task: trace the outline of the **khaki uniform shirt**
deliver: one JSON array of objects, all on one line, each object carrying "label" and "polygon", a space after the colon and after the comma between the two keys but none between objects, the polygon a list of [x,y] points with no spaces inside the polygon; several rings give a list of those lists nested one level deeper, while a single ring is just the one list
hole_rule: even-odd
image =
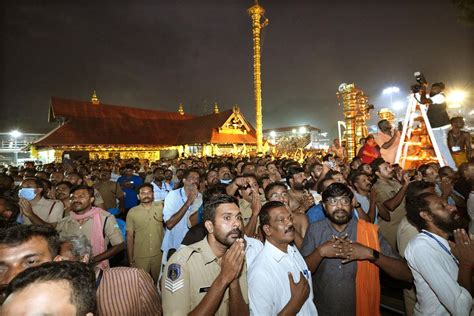
[{"label": "khaki uniform shirt", "polygon": [[94,205],[96,206],[100,204],[104,203],[104,201],[100,192],[95,188],[94,189]]},{"label": "khaki uniform shirt", "polygon": [[110,181],[99,182],[94,185],[94,188],[99,192],[102,197],[106,210],[113,208],[117,208],[118,206],[116,200],[125,196],[119,184],[116,182]]},{"label": "khaki uniform shirt", "polygon": [[[393,249],[397,249],[397,233],[398,227],[401,221],[406,215],[405,202],[404,198],[400,205],[392,212],[390,212],[391,219],[390,221],[386,221],[380,218],[378,224],[380,228],[380,232],[385,239],[389,242]],[[398,193],[402,186],[398,181],[391,179],[392,180],[384,181],[378,180],[373,186],[377,193],[377,203],[381,204],[386,201],[390,199]]]},{"label": "khaki uniform shirt", "polygon": [[[79,222],[73,219],[69,215],[60,221],[57,226],[56,229],[59,233],[61,237],[75,236],[80,235],[85,235],[90,241],[92,236],[93,222],[93,218],[87,218],[80,226]],[[103,228],[104,234],[105,245],[112,244],[110,245],[114,246],[118,245],[124,242],[124,240],[118,225],[114,216],[106,211],[101,210],[100,215],[102,226],[105,223],[105,228]],[[107,222],[104,222],[107,217]]]},{"label": "khaki uniform shirt", "polygon": [[[248,224],[252,215],[252,210],[251,203],[248,202],[242,198],[240,198],[239,201],[239,208],[241,212],[244,225],[244,227]],[[266,202],[265,198],[261,196],[260,197],[262,207]],[[256,232],[257,234],[260,221],[259,222],[259,217],[257,217],[257,221]]]},{"label": "khaki uniform shirt", "polygon": [[127,234],[134,234],[134,241],[133,254],[134,258],[139,258],[152,257],[161,254],[161,246],[163,239],[164,232],[163,223],[163,201],[153,202],[151,209],[146,209],[141,205],[131,208],[127,214],[126,227]]},{"label": "khaki uniform shirt", "polygon": [[[43,196],[36,204],[32,204],[32,209],[34,214],[35,214],[44,221],[48,223],[57,223],[62,219],[64,211],[64,207],[62,202],[58,200],[45,199]],[[30,220],[25,216],[23,216],[24,220],[24,224],[28,225],[32,224]]]},{"label": "khaki uniform shirt", "polygon": [[[201,301],[207,293],[210,287],[219,274],[221,270],[218,259],[212,251],[206,237],[203,240],[189,246],[184,246],[177,251],[170,259],[166,265],[162,279],[162,298],[164,315],[188,315]],[[244,300],[248,305],[247,269],[245,261],[239,281],[242,294]],[[229,314],[229,290],[227,287],[220,305],[215,315],[226,316]]]}]

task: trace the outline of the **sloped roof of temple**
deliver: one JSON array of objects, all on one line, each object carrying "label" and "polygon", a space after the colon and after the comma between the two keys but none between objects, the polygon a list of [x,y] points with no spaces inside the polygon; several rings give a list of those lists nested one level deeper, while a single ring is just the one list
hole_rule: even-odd
[{"label": "sloped roof of temple", "polygon": [[183,112],[183,105],[178,112],[171,112],[99,103],[97,98],[91,102],[52,97],[49,112],[49,122],[58,122],[59,126],[33,144],[37,147],[55,147],[81,145],[124,146],[131,145],[154,146],[167,146],[191,144],[256,144],[256,135],[255,130],[243,116],[238,107],[228,110],[201,116],[190,115]]}]

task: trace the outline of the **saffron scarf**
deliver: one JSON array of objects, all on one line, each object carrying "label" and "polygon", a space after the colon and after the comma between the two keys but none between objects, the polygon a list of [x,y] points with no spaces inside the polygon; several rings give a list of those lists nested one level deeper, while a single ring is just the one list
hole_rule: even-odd
[{"label": "saffron scarf", "polygon": [[[103,224],[101,220],[100,213],[101,209],[96,207],[92,207],[89,211],[79,215],[72,211],[70,213],[71,218],[77,221],[80,221],[89,218],[93,220],[92,232],[92,236],[87,236],[91,242],[93,254],[95,256],[102,253],[106,250],[105,247],[105,242],[104,237],[102,232],[103,228]],[[103,269],[108,267],[108,260],[103,260],[96,265]]]},{"label": "saffron scarf", "polygon": [[[379,268],[373,263],[367,260],[359,260],[357,263],[357,269],[355,285],[356,287],[356,315],[359,316],[368,316],[366,315],[376,316],[380,315],[380,298],[381,292],[379,274]],[[378,237],[378,226],[367,222],[363,220],[359,220],[357,226],[357,242],[380,252],[380,247]]]}]

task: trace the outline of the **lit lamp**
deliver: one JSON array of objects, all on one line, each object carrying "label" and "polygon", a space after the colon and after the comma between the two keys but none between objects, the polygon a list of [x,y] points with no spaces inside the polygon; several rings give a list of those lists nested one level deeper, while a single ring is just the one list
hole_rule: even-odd
[{"label": "lit lamp", "polygon": [[9,133],[9,134],[12,138],[16,139],[22,136],[23,135],[22,132],[21,132],[17,130],[14,130]]},{"label": "lit lamp", "polygon": [[459,108],[463,105],[462,104],[466,97],[466,92],[459,90],[453,90],[447,94],[447,101],[449,108]]},{"label": "lit lamp", "polygon": [[393,106],[393,94],[396,93],[400,92],[400,89],[398,87],[392,86],[393,87],[388,87],[383,90],[382,93],[385,95],[389,95],[390,97],[390,106]]}]

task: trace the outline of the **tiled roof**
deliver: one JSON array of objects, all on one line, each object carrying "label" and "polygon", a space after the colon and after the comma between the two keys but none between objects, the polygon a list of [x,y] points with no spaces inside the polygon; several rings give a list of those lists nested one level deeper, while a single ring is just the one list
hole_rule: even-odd
[{"label": "tiled roof", "polygon": [[91,118],[114,119],[126,118],[135,119],[157,119],[186,120],[196,116],[186,114],[182,115],[176,112],[169,112],[147,109],[125,106],[102,104],[95,105],[90,102],[65,99],[64,98],[52,97],[51,100],[49,121],[52,122],[59,117],[66,118],[74,118],[78,117]]},{"label": "tiled roof", "polygon": [[247,144],[256,144],[255,131],[252,127],[250,132],[244,135],[240,134],[226,134],[218,133],[218,128],[222,126],[234,111],[230,110],[203,116],[181,115],[177,113],[151,110],[121,106],[101,104],[95,105],[89,102],[78,101],[56,98],[52,98],[50,110],[50,122],[61,117],[65,119],[65,123],[34,143],[38,147],[53,147],[77,145],[126,145],[163,146],[209,143],[220,144],[226,143]]}]

